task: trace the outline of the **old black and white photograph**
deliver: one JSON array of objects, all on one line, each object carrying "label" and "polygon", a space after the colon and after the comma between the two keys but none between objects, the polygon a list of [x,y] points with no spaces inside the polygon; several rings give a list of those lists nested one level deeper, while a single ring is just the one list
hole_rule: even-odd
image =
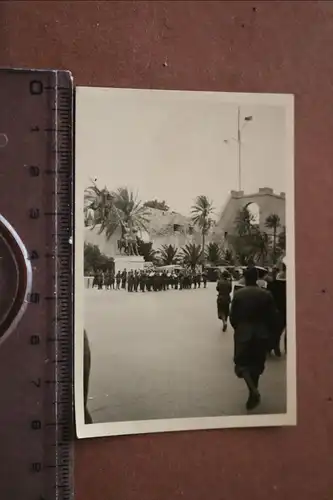
[{"label": "old black and white photograph", "polygon": [[76,95],[75,237],[75,394],[77,436],[86,437],[221,428],[296,425],[296,365],[294,218],[294,101],[292,95],[78,87]]}]

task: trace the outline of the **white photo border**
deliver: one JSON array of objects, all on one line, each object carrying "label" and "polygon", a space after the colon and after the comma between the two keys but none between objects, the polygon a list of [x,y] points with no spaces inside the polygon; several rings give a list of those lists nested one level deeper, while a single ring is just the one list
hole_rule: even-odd
[{"label": "white photo border", "polygon": [[[261,427],[292,426],[297,424],[297,388],[296,365],[296,297],[295,274],[295,201],[294,160],[294,94],[269,94],[164,90],[121,89],[96,87],[77,87],[76,95],[75,180],[75,234],[74,249],[75,253],[74,334],[74,394],[77,438],[89,438],[122,435],[143,434],[166,432],[228,428]],[[287,409],[285,414],[272,414],[187,418],[113,422],[85,424],[84,415],[83,384],[84,316],[84,218],[83,214],[84,202],[84,177],[79,167],[81,158],[84,152],[80,143],[80,124],[87,118],[81,115],[80,103],[86,96],[111,91],[124,98],[129,92],[148,95],[164,93],[163,97],[168,96],[173,99],[193,99],[245,105],[283,106],[286,111],[286,148],[285,152],[286,162],[286,244],[287,274],[287,327],[288,331],[287,342],[288,353],[286,366],[287,374],[286,379]]]}]

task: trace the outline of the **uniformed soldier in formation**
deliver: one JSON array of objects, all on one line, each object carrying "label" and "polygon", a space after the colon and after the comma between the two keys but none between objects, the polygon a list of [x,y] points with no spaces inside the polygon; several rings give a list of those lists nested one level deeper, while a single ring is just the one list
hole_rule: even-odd
[{"label": "uniformed soldier in formation", "polygon": [[150,292],[152,290],[153,282],[153,273],[151,272],[149,272],[147,276],[146,283],[146,287],[148,292]]},{"label": "uniformed soldier in formation", "polygon": [[141,272],[139,276],[139,280],[140,290],[141,292],[145,292],[147,277],[146,273],[145,272]]},{"label": "uniformed soldier in formation", "polygon": [[166,291],[168,288],[168,276],[166,271],[165,270],[162,274],[162,285],[163,291]]},{"label": "uniformed soldier in formation", "polygon": [[175,290],[178,290],[179,285],[180,281],[180,278],[179,273],[174,273],[173,276],[173,285]]},{"label": "uniformed soldier in formation", "polygon": [[127,272],[126,268],[125,268],[122,273],[121,276],[122,289],[126,289],[127,276]]},{"label": "uniformed soldier in formation", "polygon": [[121,274],[119,270],[116,275],[116,289],[119,290],[120,290],[121,276]]},{"label": "uniformed soldier in formation", "polygon": [[113,289],[114,291],[115,285],[115,275],[113,270],[110,274],[110,289]]},{"label": "uniformed soldier in formation", "polygon": [[105,275],[105,287],[107,290],[112,288],[111,287],[112,275],[110,270],[108,270]]},{"label": "uniformed soldier in formation", "polygon": [[202,274],[202,281],[205,289],[207,286],[207,274],[205,270]]},{"label": "uniformed soldier in formation", "polygon": [[128,292],[133,292],[134,284],[134,275],[132,271],[130,271],[127,276],[127,288]]},{"label": "uniformed soldier in formation", "polygon": [[200,288],[202,280],[206,289],[207,279],[207,274],[187,269],[169,272],[165,270],[161,271],[159,269],[141,270],[125,269],[121,271],[118,270],[116,274],[111,269],[104,273],[100,270],[95,271],[93,282],[93,287],[96,286],[100,289],[104,287],[107,289],[115,289],[117,290],[124,289],[129,292],[162,291],[166,291],[170,289],[181,290],[188,290],[192,288]]},{"label": "uniformed soldier in formation", "polygon": [[98,289],[102,289],[103,288],[104,280],[104,273],[101,271],[99,271],[97,279],[97,285]]},{"label": "uniformed soldier in formation", "polygon": [[136,270],[134,274],[134,291],[137,292],[138,292],[139,283],[140,279],[138,271]]}]

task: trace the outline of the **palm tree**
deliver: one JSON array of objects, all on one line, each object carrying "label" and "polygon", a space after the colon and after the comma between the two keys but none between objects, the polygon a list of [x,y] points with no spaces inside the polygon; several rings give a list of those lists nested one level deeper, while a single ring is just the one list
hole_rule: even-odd
[{"label": "palm tree", "polygon": [[246,206],[240,209],[235,221],[236,227],[237,232],[239,236],[243,236],[246,235],[251,234],[253,226],[254,227],[255,218],[254,215],[250,212],[247,206]]},{"label": "palm tree", "polygon": [[283,227],[279,234],[278,233],[277,241],[277,245],[279,249],[282,253],[286,250],[286,229],[284,225]]},{"label": "palm tree", "polygon": [[205,255],[207,261],[211,264],[216,266],[220,264],[222,257],[222,253],[218,243],[214,242],[212,242],[208,244]]},{"label": "palm tree", "polygon": [[132,191],[131,191],[126,187],[122,187],[111,194],[114,196],[114,206],[116,217],[118,221],[118,226],[120,226],[122,231],[122,238],[126,234],[127,227],[132,235],[135,230],[147,231],[147,225],[149,221],[149,212],[146,207],[142,205],[141,201],[139,201]]},{"label": "palm tree", "polygon": [[99,231],[100,234],[106,230],[112,224],[113,218],[113,204],[114,200],[112,195],[106,187],[99,189],[95,183],[91,186],[85,190],[85,199],[87,203],[85,210],[92,209],[94,213],[92,221],[92,229],[98,225],[100,226]]},{"label": "palm tree", "polygon": [[141,239],[137,237],[138,254],[143,257],[145,262],[156,262],[157,260],[157,253],[152,247],[152,242],[145,242]]},{"label": "palm tree", "polygon": [[253,240],[255,251],[255,255],[258,260],[261,264],[263,266],[265,265],[270,246],[269,243],[269,237],[267,233],[258,231],[254,238],[254,242]]},{"label": "palm tree", "polygon": [[234,261],[234,256],[232,251],[228,249],[226,249],[223,254],[223,259],[227,264],[232,265],[233,265],[235,260]]},{"label": "palm tree", "polygon": [[170,265],[176,263],[177,261],[178,248],[175,246],[170,244],[168,245],[162,245],[158,253],[159,253],[159,257],[163,265]]},{"label": "palm tree", "polygon": [[214,210],[212,203],[206,195],[201,195],[196,198],[195,203],[191,208],[192,220],[193,224],[198,226],[200,228],[202,237],[202,253],[205,249],[205,238],[213,222],[211,215],[213,214]]},{"label": "palm tree", "polygon": [[202,259],[202,247],[199,245],[191,244],[187,244],[180,250],[182,250],[182,254],[183,260],[184,265],[189,267],[193,270],[198,266]]},{"label": "palm tree", "polygon": [[110,192],[105,188],[101,190],[94,184],[86,190],[86,197],[90,202],[89,206],[94,210],[94,222],[92,227],[100,225],[99,233],[105,232],[106,239],[109,240],[117,229],[121,228],[121,236],[123,240],[126,233],[130,233],[130,237],[135,238],[135,233],[141,230],[146,232],[149,219],[149,213],[147,209],[127,187],[122,187],[115,191]]},{"label": "palm tree", "polygon": [[273,213],[266,218],[265,222],[265,226],[273,230],[273,262],[275,265],[276,261],[276,251],[277,235],[277,231],[281,224],[279,215]]}]

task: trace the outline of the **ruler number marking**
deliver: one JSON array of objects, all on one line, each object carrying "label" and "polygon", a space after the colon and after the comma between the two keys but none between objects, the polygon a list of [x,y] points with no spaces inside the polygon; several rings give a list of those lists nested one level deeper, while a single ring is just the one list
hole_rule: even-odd
[{"label": "ruler number marking", "polygon": [[[55,444],[45,443],[45,449],[49,446],[50,452],[45,455],[37,455],[26,464],[37,482],[42,481],[44,474],[48,475],[57,492],[56,496],[70,497],[69,447],[71,436],[69,418],[71,413],[70,384],[65,378],[70,376],[70,370],[66,368],[71,348],[67,335],[64,341],[65,328],[70,322],[70,308],[68,304],[69,294],[67,290],[71,285],[71,279],[61,275],[65,272],[70,274],[71,260],[68,242],[71,224],[71,216],[66,207],[71,201],[71,190],[68,186],[72,179],[71,167],[72,119],[72,90],[70,85],[62,87],[45,82],[37,73],[26,84],[26,93],[37,97],[33,100],[37,106],[49,108],[47,97],[50,91],[59,97],[55,110],[51,109],[53,122],[48,124],[32,119],[27,128],[27,132],[36,133],[37,141],[42,140],[44,136],[39,136],[44,132],[54,133],[58,140],[58,162],[57,166],[54,158],[50,158],[46,165],[29,164],[24,166],[28,171],[26,175],[33,180],[40,180],[44,173],[59,177],[54,182],[52,196],[57,197],[60,203],[58,212],[45,212],[42,206],[28,206],[27,219],[39,223],[44,216],[56,216],[56,232],[60,242],[60,250],[47,253],[40,248],[34,249],[32,244],[28,252],[28,260],[56,259],[56,269],[60,277],[60,286],[58,292],[59,303],[54,311],[55,317],[50,318],[52,324],[58,320],[57,331],[53,334],[57,347],[47,347],[48,336],[38,331],[28,337],[28,345],[35,348],[46,350],[51,361],[54,350],[59,349],[60,358],[54,363],[57,367],[45,377],[43,372],[32,373],[27,382],[44,391],[44,384],[48,384],[50,393],[55,391],[54,386],[58,384],[61,401],[55,401],[49,409],[49,415],[44,417],[43,413],[27,417],[25,425],[32,431],[39,431],[36,437],[45,435],[43,430],[52,425],[56,428]],[[27,302],[44,307],[44,300],[53,300],[57,297],[40,291],[27,294]],[[36,492],[35,500],[50,500],[41,482],[40,490]],[[54,417],[54,404],[60,405]],[[52,445],[59,449],[51,452]],[[56,421],[51,424],[53,417]]]},{"label": "ruler number marking", "polygon": [[38,219],[40,216],[40,210],[37,208],[31,208],[29,211],[29,217],[32,219]]},{"label": "ruler number marking", "polygon": [[40,174],[40,169],[39,167],[34,165],[31,165],[28,167],[29,171],[29,175],[32,177],[38,177]]},{"label": "ruler number marking", "polygon": [[31,382],[35,387],[40,388],[41,386],[41,378],[36,379],[38,380],[31,380]]},{"label": "ruler number marking", "polygon": [[28,293],[27,299],[29,303],[34,303],[36,304],[40,302],[40,294],[38,293],[30,293],[29,295]]},{"label": "ruler number marking", "polygon": [[29,88],[31,96],[32,95],[41,95],[43,92],[43,85],[41,81],[39,80],[33,80],[31,81],[30,82]]},{"label": "ruler number marking", "polygon": [[33,420],[31,423],[31,429],[34,430],[40,430],[42,426],[42,424],[40,420]]},{"label": "ruler number marking", "polygon": [[36,472],[37,473],[41,472],[42,468],[42,463],[40,462],[33,462],[31,465],[32,472]]},{"label": "ruler number marking", "polygon": [[38,335],[32,335],[30,338],[30,344],[33,345],[39,345],[40,343],[40,336]]}]

